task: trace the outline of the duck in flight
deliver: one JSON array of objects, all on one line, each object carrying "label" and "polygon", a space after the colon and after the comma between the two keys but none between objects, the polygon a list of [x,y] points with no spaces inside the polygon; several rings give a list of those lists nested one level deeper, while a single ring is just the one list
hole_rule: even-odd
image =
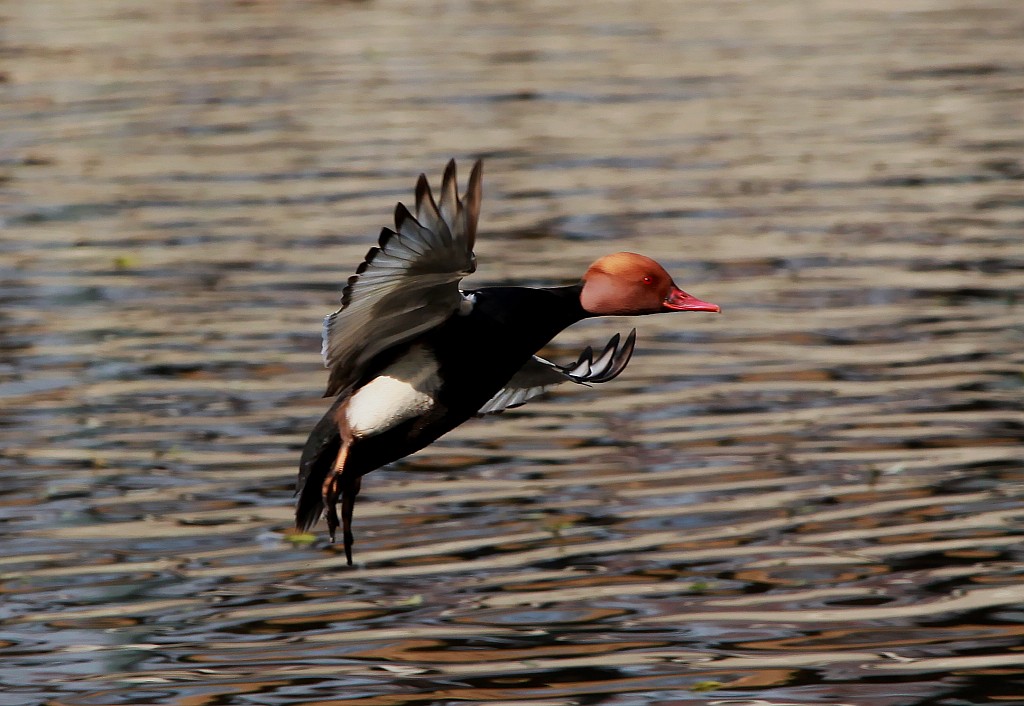
[{"label": "duck in flight", "polygon": [[325,514],[332,543],[340,524],[348,565],[352,565],[352,514],[364,474],[420,450],[475,415],[493,413],[522,404],[556,385],[571,382],[585,385],[610,381],[623,372],[634,350],[635,329],[623,340],[616,334],[596,357],[588,346],[573,364],[557,365],[534,354],[567,326],[589,317],[695,311],[720,312],[719,306],[698,299],[679,289],[661,265],[646,256],[621,251],[596,260],[575,285],[538,288],[503,286],[462,291],[460,281],[476,269],[474,246],[481,201],[481,161],[474,164],[464,196],[458,196],[455,162],[448,162],[437,201],[422,173],[415,188],[415,215],[400,203],[395,208],[394,229],[385,228],[343,290],[340,309],[324,319],[322,355],[330,376],[324,396],[336,399],[310,433],[301,457],[297,485],[296,527],[306,532]]}]

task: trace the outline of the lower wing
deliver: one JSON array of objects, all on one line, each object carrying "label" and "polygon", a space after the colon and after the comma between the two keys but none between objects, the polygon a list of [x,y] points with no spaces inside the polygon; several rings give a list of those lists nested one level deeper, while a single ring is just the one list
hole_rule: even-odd
[{"label": "lower wing", "polygon": [[621,346],[619,333],[612,337],[595,361],[591,346],[584,349],[575,363],[564,367],[534,355],[511,379],[502,389],[480,408],[478,414],[494,413],[518,406],[560,384],[571,382],[585,385],[607,382],[618,376],[626,367],[634,351],[636,332],[634,328]]}]

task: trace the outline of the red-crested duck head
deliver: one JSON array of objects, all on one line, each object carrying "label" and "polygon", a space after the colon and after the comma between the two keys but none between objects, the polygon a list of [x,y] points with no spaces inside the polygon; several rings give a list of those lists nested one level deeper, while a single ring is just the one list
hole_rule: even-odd
[{"label": "red-crested duck head", "polygon": [[650,258],[634,253],[620,252],[600,258],[589,267],[583,278],[583,287],[580,297],[582,308],[591,315],[636,315],[675,311],[693,311],[720,312],[720,306],[697,299],[678,288],[662,266]]}]

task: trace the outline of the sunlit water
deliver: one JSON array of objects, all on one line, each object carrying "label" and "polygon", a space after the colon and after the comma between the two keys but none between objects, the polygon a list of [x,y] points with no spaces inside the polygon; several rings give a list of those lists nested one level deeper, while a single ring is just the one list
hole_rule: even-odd
[{"label": "sunlit water", "polygon": [[[1024,703],[1024,506],[1024,313],[1019,302],[1024,281],[1024,6],[1016,2],[880,2],[373,3],[9,3],[4,5],[0,163],[0,704],[403,704],[448,702],[941,705]],[[725,312],[586,322],[566,333],[547,353],[560,361],[637,325],[639,352],[622,378],[600,388],[567,390],[500,417],[472,422],[417,456],[368,477],[357,511],[356,568],[319,534],[312,545],[287,541],[294,474],[303,438],[324,408],[318,322],[394,207],[424,169],[435,183],[448,157],[487,160],[477,283],[568,283],[596,256],[625,248],[658,257],[690,292],[722,305]]]}]

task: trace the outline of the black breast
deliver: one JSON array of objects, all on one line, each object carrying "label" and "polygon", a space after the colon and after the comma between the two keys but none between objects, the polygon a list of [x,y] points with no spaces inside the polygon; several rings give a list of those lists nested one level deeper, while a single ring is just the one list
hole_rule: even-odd
[{"label": "black breast", "polygon": [[579,304],[579,286],[537,289],[518,287],[499,287],[483,289],[468,293],[476,299],[469,315],[456,315],[426,336],[426,341],[434,350],[441,365],[440,374],[443,382],[440,396],[449,408],[471,416],[507,383],[529,358],[561,331],[585,315]]}]

